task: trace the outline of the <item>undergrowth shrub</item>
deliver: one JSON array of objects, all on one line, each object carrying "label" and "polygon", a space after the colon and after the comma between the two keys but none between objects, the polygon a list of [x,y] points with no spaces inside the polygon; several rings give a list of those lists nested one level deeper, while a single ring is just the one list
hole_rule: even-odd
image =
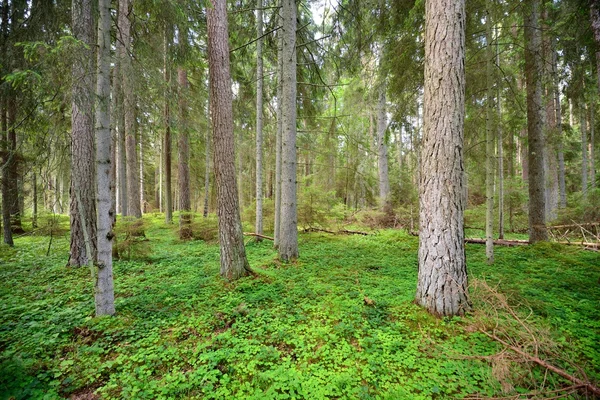
[{"label": "undergrowth shrub", "polygon": [[[298,193],[298,225],[306,229],[313,227],[329,227],[334,209],[338,214],[344,208],[336,207],[339,203],[334,191],[327,191],[315,185],[310,183],[310,178],[305,178],[302,184],[302,188]],[[339,219],[339,215],[335,219]]]},{"label": "undergrowth shrub", "polygon": [[216,243],[218,240],[218,224],[216,215],[210,214],[206,217],[197,217],[192,220],[191,227],[194,240],[200,240],[204,241],[208,243]]},{"label": "undergrowth shrub", "polygon": [[[266,232],[272,232],[274,229],[274,199],[264,198],[263,201],[263,230]],[[242,212],[242,220],[244,224],[249,224],[250,230],[254,231],[255,222],[256,218],[256,202],[254,201],[244,208]]]},{"label": "undergrowth shrub", "polygon": [[144,233],[147,227],[143,219],[139,219],[134,217],[126,217],[117,221],[114,231],[115,235],[114,248],[120,259],[132,260],[133,259],[147,259],[151,253],[151,248],[149,240],[146,237]]}]

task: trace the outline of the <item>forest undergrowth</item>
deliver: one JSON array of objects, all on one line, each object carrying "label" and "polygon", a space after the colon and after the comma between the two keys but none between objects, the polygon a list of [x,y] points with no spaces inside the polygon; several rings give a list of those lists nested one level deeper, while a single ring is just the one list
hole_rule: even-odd
[{"label": "forest undergrowth", "polygon": [[[117,316],[95,319],[90,270],[66,268],[69,244],[67,231],[57,229],[51,241],[48,234],[18,238],[14,249],[0,246],[0,399],[60,398],[87,399],[103,398],[150,399],[173,398],[322,399],[569,398],[594,398],[580,386],[516,353],[497,339],[586,382],[600,383],[600,258],[597,253],[551,243],[511,248],[496,248],[495,265],[486,265],[485,246],[466,245],[474,312],[463,318],[436,319],[413,304],[417,275],[418,239],[401,230],[378,230],[369,235],[335,235],[317,232],[300,234],[300,260],[289,265],[278,262],[270,241],[257,242],[247,237],[247,254],[256,275],[228,284],[219,277],[219,249],[213,240],[178,241],[173,227],[165,226],[161,215],[145,217],[145,237],[128,244],[127,258],[114,263]],[[196,216],[195,228],[214,234],[214,219],[207,222]]]}]

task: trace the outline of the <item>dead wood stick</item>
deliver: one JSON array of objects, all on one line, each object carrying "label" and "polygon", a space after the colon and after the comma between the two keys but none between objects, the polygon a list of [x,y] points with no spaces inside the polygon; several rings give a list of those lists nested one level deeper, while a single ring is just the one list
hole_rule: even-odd
[{"label": "dead wood stick", "polygon": [[250,236],[258,237],[269,240],[274,241],[274,238],[260,234],[256,233],[248,233],[244,232],[243,235]]},{"label": "dead wood stick", "polygon": [[[499,240],[494,240],[493,243],[494,245],[511,246],[517,246],[528,245],[530,241],[526,240],[512,240],[503,239]],[[486,243],[486,239],[473,238],[465,238],[465,242],[468,243],[480,244],[484,244]]]},{"label": "dead wood stick", "polygon": [[484,334],[494,340],[500,343],[507,348],[524,357],[530,361],[534,362],[543,367],[555,373],[581,387],[592,393],[596,396],[600,396],[600,388],[588,381],[585,381],[578,378],[555,366],[554,366],[539,358],[531,355],[525,352],[519,348],[510,344],[494,335],[483,330],[479,330]]}]

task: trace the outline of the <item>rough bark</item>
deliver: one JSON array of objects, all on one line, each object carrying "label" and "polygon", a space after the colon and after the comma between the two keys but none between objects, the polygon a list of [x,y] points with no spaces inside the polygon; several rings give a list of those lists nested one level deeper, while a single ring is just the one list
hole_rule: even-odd
[{"label": "rough bark", "polygon": [[419,266],[416,302],[435,315],[461,315],[470,310],[464,242],[465,173],[463,161],[465,82],[464,57],[465,51],[465,8],[464,1],[441,0],[437,1],[427,0],[426,5],[425,30],[424,127],[421,145],[421,171],[419,181],[420,215],[419,250]]},{"label": "rough bark", "polygon": [[165,32],[164,38],[163,59],[164,63],[163,68],[165,89],[164,92],[164,122],[165,126],[164,143],[164,159],[165,189],[165,220],[167,224],[173,224],[173,219],[172,215],[173,211],[172,190],[172,152],[171,145],[172,143],[170,123],[169,91],[170,83],[170,77],[168,61],[168,42],[167,33]]},{"label": "rough bark", "polygon": [[181,67],[178,70],[178,82],[180,91],[179,98],[179,113],[180,117],[178,143],[178,178],[180,198],[180,204],[179,237],[183,240],[192,239],[191,218],[190,172],[189,167],[189,144],[188,121],[188,106],[186,100],[188,86],[187,71]]},{"label": "rough bark", "polygon": [[296,79],[296,16],[297,12],[295,0],[282,0],[283,37],[282,54],[283,63],[282,86],[282,122],[281,185],[281,199],[280,232],[278,252],[280,260],[289,261],[298,257],[298,251],[296,173],[297,158],[296,153],[296,94],[297,90]]},{"label": "rough bark", "polygon": [[207,16],[209,73],[211,108],[211,116],[213,132],[215,177],[217,189],[217,212],[220,244],[221,276],[228,280],[234,280],[249,274],[251,271],[246,257],[243,239],[243,234],[240,216],[234,162],[235,164],[232,99],[228,37],[228,27],[225,0],[211,0],[212,7],[208,7]]},{"label": "rough bark", "polygon": [[387,146],[385,139],[385,134],[387,126],[386,109],[386,101],[385,84],[382,82],[379,87],[378,92],[377,115],[377,138],[378,160],[379,190],[379,195],[382,207],[385,212],[393,213],[391,205],[389,175],[388,169]]},{"label": "rough bark", "polygon": [[125,0],[120,0],[119,3],[116,48],[117,57],[115,74],[113,78],[113,84],[115,96],[116,117],[117,137],[118,169],[118,196],[121,215],[124,217],[129,215],[127,204],[128,195],[127,190],[127,165],[125,145],[125,123],[124,100],[122,77],[122,66],[128,54],[123,41],[129,37],[124,30],[129,28],[129,23],[127,19],[128,7]]},{"label": "rough bark", "polygon": [[110,52],[111,44],[110,27],[111,21],[109,0],[99,0],[98,43],[98,56],[96,96],[97,100],[96,109],[96,168],[98,225],[97,246],[98,251],[95,275],[95,302],[96,316],[115,314],[112,263],[112,240],[114,236],[112,229],[114,212],[114,204],[112,200],[112,190],[113,184],[111,162],[112,155],[111,146],[112,142],[110,128]]},{"label": "rough bark", "polygon": [[542,74],[543,70],[541,48],[542,50],[541,35],[539,28],[539,0],[534,0],[524,4],[525,62],[525,73],[527,93],[527,124],[529,179],[529,219],[530,239],[531,243],[547,240],[547,235],[545,217],[545,142],[543,129],[544,125],[544,119],[542,99]]},{"label": "rough bark", "polygon": [[142,218],[140,199],[140,191],[137,158],[136,132],[135,115],[135,103],[134,80],[131,56],[131,19],[133,15],[131,11],[131,0],[119,0],[119,24],[118,33],[123,45],[123,53],[120,58],[121,64],[121,71],[123,98],[124,130],[125,140],[127,195],[127,208],[128,214],[137,218]]},{"label": "rough bark", "polygon": [[257,23],[257,79],[256,102],[256,211],[255,232],[260,236],[256,236],[256,241],[261,241],[263,232],[263,140],[263,62],[262,47],[263,25],[262,0],[257,0],[257,9],[256,13]]},{"label": "rough bark", "polygon": [[[81,1],[73,0],[72,5],[72,27],[74,36],[89,47],[82,47],[72,66],[73,85],[72,90],[72,99],[71,172],[70,207],[70,222],[71,230],[70,257],[69,262],[71,266],[83,266],[96,259],[97,248],[96,243],[95,171],[94,134],[94,85],[95,77],[93,59],[94,39],[92,9],[94,3],[90,0]],[[88,254],[85,241],[85,230],[91,239],[90,248],[92,254]],[[81,225],[84,220],[85,226]]]},{"label": "rough bark", "polygon": [[487,92],[486,107],[486,256],[488,264],[492,264],[494,260],[493,235],[494,205],[494,159],[495,155],[494,142],[494,112],[493,89],[494,84],[493,73],[493,58],[494,56],[492,48],[492,24],[490,11],[488,9],[486,17],[486,54],[487,58],[486,67]]}]

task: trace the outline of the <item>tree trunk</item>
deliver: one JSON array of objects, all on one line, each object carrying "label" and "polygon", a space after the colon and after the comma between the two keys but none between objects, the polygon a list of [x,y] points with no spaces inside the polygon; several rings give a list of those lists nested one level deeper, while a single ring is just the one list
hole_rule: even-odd
[{"label": "tree trunk", "polygon": [[112,263],[112,239],[114,235],[112,231],[114,210],[112,198],[112,188],[114,184],[112,178],[111,163],[112,153],[111,149],[110,114],[110,58],[111,38],[110,31],[111,21],[109,0],[99,0],[98,43],[98,60],[96,96],[97,100],[96,109],[96,168],[98,225],[97,246],[98,251],[95,275],[95,300],[96,316],[115,314]]},{"label": "tree trunk", "polygon": [[123,98],[124,129],[125,137],[125,148],[127,169],[126,173],[127,189],[127,214],[141,219],[142,215],[140,201],[140,192],[137,159],[136,131],[135,112],[135,103],[134,80],[131,57],[131,4],[131,0],[119,0],[119,38],[123,44],[121,59],[121,66]]},{"label": "tree trunk", "polygon": [[209,200],[210,178],[210,144],[211,140],[210,135],[211,128],[210,107],[210,92],[209,90],[207,105],[207,129],[205,137],[205,165],[204,188],[204,193],[203,216],[205,219],[208,215],[209,209]]},{"label": "tree trunk", "polygon": [[296,89],[296,4],[294,0],[282,0],[283,37],[282,54],[283,63],[282,84],[282,122],[281,185],[281,199],[280,232],[278,252],[280,260],[289,261],[298,258],[297,208],[296,179]]},{"label": "tree trunk", "polygon": [[464,0],[426,1],[425,33],[424,128],[421,146],[421,169],[419,189],[420,201],[419,266],[416,302],[436,316],[462,315],[470,309],[464,243],[464,213],[465,201],[463,152],[465,85],[464,59],[465,51],[465,9]]},{"label": "tree trunk", "polygon": [[528,142],[529,188],[529,216],[530,242],[547,241],[547,235],[545,217],[545,144],[543,129],[544,123],[543,119],[542,90],[542,74],[543,70],[541,48],[542,48],[541,35],[539,28],[539,0],[534,0],[524,5],[525,45],[525,72],[527,92],[527,120]]},{"label": "tree trunk", "polygon": [[589,145],[590,153],[589,155],[590,159],[590,171],[589,175],[590,181],[590,185],[591,189],[596,189],[596,179],[595,174],[596,176],[595,163],[595,112],[594,101],[592,101],[590,107],[590,147]]},{"label": "tree trunk", "polygon": [[219,230],[221,269],[221,276],[228,280],[234,280],[247,275],[251,272],[246,256],[243,239],[243,235],[239,209],[235,171],[234,165],[235,161],[232,98],[229,58],[228,27],[225,0],[211,0],[212,7],[207,8],[208,53],[209,61],[211,112],[213,132],[215,177],[217,186],[217,211]]},{"label": "tree trunk", "polygon": [[[262,47],[263,25],[262,0],[257,0],[257,35],[258,39],[257,44],[257,80],[256,103],[256,210],[255,233],[263,235],[263,144],[263,62]],[[263,239],[259,236],[256,236],[256,241],[260,241]]]},{"label": "tree trunk", "polygon": [[[493,264],[494,260],[493,237],[494,203],[494,159],[495,155],[494,140],[494,120],[493,87],[494,83],[493,74],[493,60],[494,56],[492,46],[492,28],[491,13],[488,8],[486,16],[486,56],[487,60],[486,65],[487,90],[486,109],[486,256],[488,264]],[[489,9],[489,0],[488,0],[487,5]]]},{"label": "tree trunk", "polygon": [[[501,109],[501,86],[499,81],[497,82],[496,101],[496,117],[497,145],[498,167],[498,225],[499,239],[504,239],[504,165],[503,142],[502,116]],[[499,29],[496,27],[496,62],[499,69],[500,67],[499,36]]]},{"label": "tree trunk", "polygon": [[32,174],[32,228],[34,229],[38,227],[37,223],[38,213],[38,198],[37,177],[37,173],[34,171]]},{"label": "tree trunk", "polygon": [[[85,239],[86,233],[91,239],[96,237],[95,171],[94,136],[94,83],[95,77],[93,59],[94,39],[92,9],[92,0],[85,0],[81,1],[73,0],[72,5],[72,15],[73,33],[76,39],[80,40],[89,47],[80,47],[80,57],[76,58],[72,67],[73,84],[72,93],[71,179],[70,200],[70,215],[71,237],[69,262],[71,266],[83,266],[96,260],[97,243],[93,241],[89,244],[92,254],[88,254]],[[82,227],[82,220],[86,225]]]},{"label": "tree trunk", "polygon": [[163,50],[164,64],[164,80],[165,84],[164,97],[164,122],[165,126],[164,145],[164,159],[165,189],[165,219],[167,224],[173,224],[173,219],[172,214],[173,210],[172,191],[172,161],[171,157],[172,153],[171,146],[172,141],[171,137],[169,100],[170,74],[168,62],[168,40],[166,31],[165,30],[164,39],[164,46]]},{"label": "tree trunk", "polygon": [[377,118],[377,137],[378,159],[379,189],[379,195],[382,207],[383,210],[387,213],[391,213],[393,212],[391,204],[390,193],[390,188],[388,168],[387,147],[385,136],[387,126],[386,109],[386,90],[383,78],[378,89]]},{"label": "tree trunk", "polygon": [[117,119],[116,123],[117,129],[118,172],[119,178],[118,186],[119,190],[119,201],[121,214],[124,218],[129,215],[128,202],[127,173],[126,143],[125,132],[125,105],[123,81],[123,70],[126,60],[129,56],[128,51],[125,46],[125,39],[129,44],[129,36],[130,24],[127,16],[129,9],[129,4],[128,0],[119,0],[118,21],[116,47],[117,58],[116,65],[117,70],[114,77],[113,84],[115,91],[115,104],[118,108],[116,114]]},{"label": "tree trunk", "polygon": [[563,146],[564,137],[562,129],[562,120],[559,81],[557,74],[557,54],[556,49],[553,49],[552,57],[553,71],[553,95],[555,110],[555,115],[558,143],[557,151],[558,163],[558,175],[559,197],[559,208],[566,208],[566,194],[565,171],[565,166]]},{"label": "tree trunk", "polygon": [[[189,164],[188,109],[186,99],[188,87],[187,71],[181,67],[178,70],[178,81],[180,90],[179,99],[179,104],[180,124],[178,143],[178,178],[180,198],[180,207],[179,236],[181,240],[187,240],[192,238],[191,219],[190,177]],[[187,42],[187,37],[180,39],[183,41]]]},{"label": "tree trunk", "polygon": [[[275,166],[275,184],[274,215],[274,247],[279,248],[281,225],[281,190],[282,184],[281,180],[282,158],[282,142],[283,124],[282,115],[283,100],[282,102],[283,92],[283,32],[278,32],[277,49],[277,97],[277,110],[276,151],[275,155],[276,159]],[[280,25],[283,25],[283,18],[280,13]],[[281,4],[285,0],[279,0]]]},{"label": "tree trunk", "polygon": [[4,243],[12,247],[14,244],[11,227],[10,218],[10,187],[8,183],[10,178],[8,165],[11,156],[8,150],[7,131],[8,131],[7,106],[6,98],[2,98],[0,121],[2,130],[0,138],[0,149],[4,155],[2,158],[2,165],[5,167],[1,169],[2,173],[1,187],[2,191],[2,219]]},{"label": "tree trunk", "polygon": [[588,152],[587,129],[587,120],[586,109],[585,105],[582,99],[582,103],[580,107],[580,123],[581,141],[582,161],[581,176],[582,194],[584,199],[588,198],[587,197],[588,191]]}]

